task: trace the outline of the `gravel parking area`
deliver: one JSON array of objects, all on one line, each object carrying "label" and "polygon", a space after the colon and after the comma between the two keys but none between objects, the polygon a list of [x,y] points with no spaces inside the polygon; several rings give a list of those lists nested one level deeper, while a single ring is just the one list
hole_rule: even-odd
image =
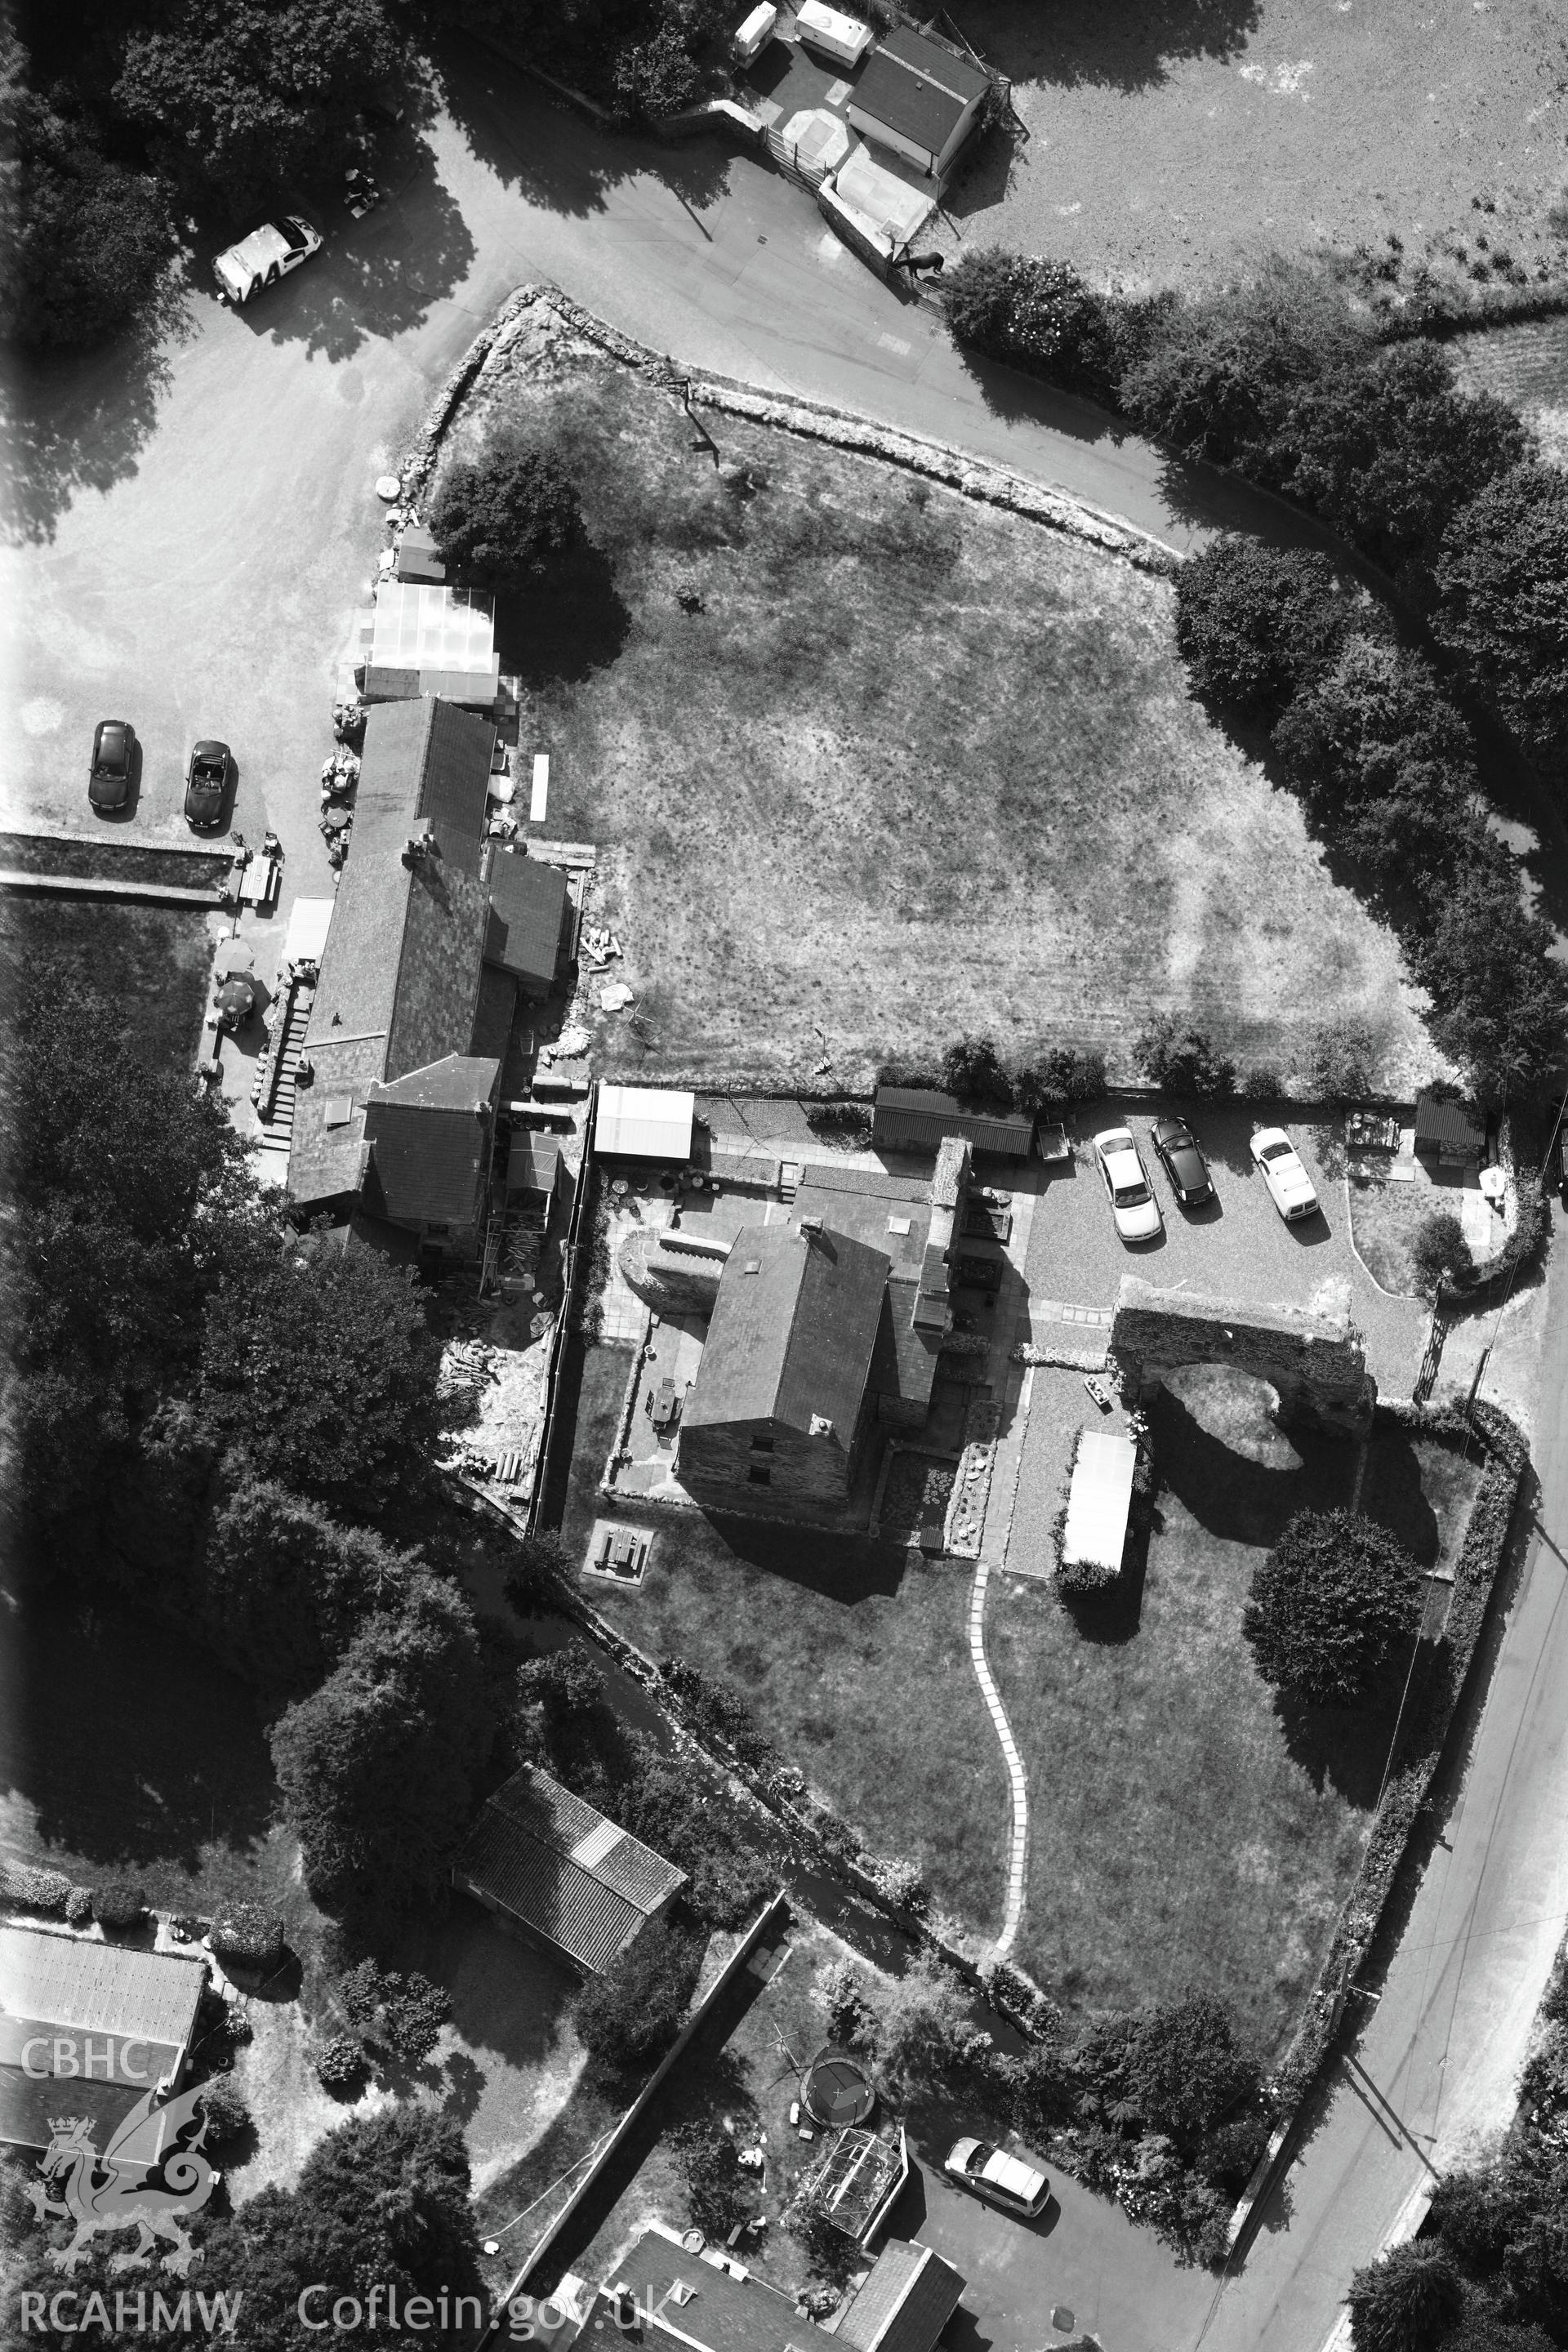
[{"label": "gravel parking area", "polygon": [[[1281,1108],[1212,1108],[1192,1122],[1214,1173],[1216,1202],[1193,1213],[1179,1208],[1148,1144],[1149,1107],[1129,1113],[1111,1101],[1082,1114],[1075,1123],[1075,1159],[1070,1171],[1048,1178],[1034,1219],[1026,1269],[1037,1339],[1052,1301],[1094,1308],[1112,1307],[1122,1275],[1134,1274],[1156,1285],[1254,1303],[1308,1307],[1334,1301],[1328,1286],[1349,1284],[1350,1314],[1365,1337],[1369,1367],[1384,1394],[1408,1397],[1425,1343],[1426,1315],[1421,1301],[1386,1297],[1360,1265],[1352,1244],[1337,1129],[1307,1127]],[[1130,1246],[1119,1238],[1092,1151],[1093,1132],[1131,1121],[1164,1217],[1163,1233],[1152,1244]],[[1281,1220],[1250,1160],[1247,1142],[1255,1124],[1284,1124],[1314,1181],[1323,1210],[1321,1217],[1289,1227]]]}]

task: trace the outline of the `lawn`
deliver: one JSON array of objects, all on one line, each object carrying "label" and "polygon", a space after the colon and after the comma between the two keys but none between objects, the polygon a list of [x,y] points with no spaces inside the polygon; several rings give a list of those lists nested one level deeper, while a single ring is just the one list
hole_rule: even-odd
[{"label": "lawn", "polygon": [[[663,1512],[645,1582],[634,1591],[595,1585],[594,1604],[646,1653],[679,1654],[731,1685],[747,1702],[763,1729],[829,1804],[862,1830],[871,1849],[917,1860],[938,1906],[973,1931],[994,1936],[1000,1924],[1009,1804],[1002,1756],[973,1674],[965,1632],[970,1582],[962,1564],[925,1561],[901,1549],[760,1522]],[[584,1405],[619,1390],[627,1360],[623,1349],[590,1349],[582,1385]],[[593,1513],[589,1456],[600,1423],[578,1433],[582,1475],[565,1531],[570,1548],[584,1540]]]},{"label": "lawn", "polygon": [[1564,182],[1560,98],[1568,60],[1563,15],[1552,0],[1453,0],[1435,10],[1303,0],[1124,0],[1113,9],[1041,8],[1036,0],[954,0],[955,22],[986,58],[1013,79],[1015,102],[1030,134],[984,145],[952,203],[964,239],[1062,255],[1092,277],[1120,276],[1133,285],[1197,284],[1264,247],[1374,247],[1392,256],[1389,234],[1402,241],[1405,269],[1422,260],[1458,284],[1490,284],[1500,252],[1530,273],[1563,274],[1568,247],[1546,217]]},{"label": "lawn", "polygon": [[[987,1649],[1030,1779],[1029,1894],[1018,1957],[1076,2009],[1137,2006],[1199,1984],[1230,2000],[1260,2053],[1275,2053],[1287,2037],[1356,1869],[1377,1799],[1406,1662],[1401,1659],[1370,1705],[1359,1711],[1284,1708],[1257,1674],[1239,1628],[1253,1568],[1295,1511],[1350,1502],[1356,1453],[1342,1439],[1279,1430],[1263,1415],[1257,1388],[1207,1367],[1187,1371],[1156,1394],[1152,1423],[1159,1487],[1146,1568],[1115,1601],[1067,1609],[1051,1585],[1003,1580],[987,1622]],[[1370,1447],[1360,1507],[1395,1529],[1423,1567],[1452,1560],[1479,1471],[1445,1447],[1380,1424]],[[1447,1587],[1429,1590],[1440,1613]]]},{"label": "lawn", "polygon": [[721,471],[677,403],[609,360],[568,342],[552,317],[534,310],[464,412],[450,447],[471,454],[499,421],[513,420],[560,452],[581,488],[591,546],[497,610],[502,667],[523,677],[522,744],[551,752],[549,832],[598,845],[597,914],[622,940],[637,1013],[595,1023],[605,1073],[865,1086],[879,1061],[978,1027],[1016,1049],[1047,1039],[1093,1039],[1126,1071],[1129,1042],[1156,1005],[1193,1012],[1231,1051],[1289,1061],[1306,1028],[1337,1012],[1379,1023],[1391,1005],[1390,1083],[1426,1054],[1415,1016],[1399,996],[1396,943],[1327,872],[1290,800],[1191,700],[1173,644],[1171,585],[1052,531],[912,479],[899,469],[733,419],[714,419]]}]

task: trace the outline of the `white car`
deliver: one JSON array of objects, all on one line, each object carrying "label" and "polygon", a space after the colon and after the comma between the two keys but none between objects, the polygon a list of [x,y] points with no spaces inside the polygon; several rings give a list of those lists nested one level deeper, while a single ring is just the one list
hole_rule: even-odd
[{"label": "white car", "polygon": [[966,2137],[955,2142],[944,2160],[944,2172],[955,2182],[1005,2210],[1028,2218],[1038,2216],[1047,2203],[1050,2194],[1048,2179],[1042,2170],[981,2140]]},{"label": "white car", "polygon": [[1121,1128],[1100,1132],[1093,1139],[1098,1162],[1108,1192],[1118,1233],[1127,1241],[1148,1240],[1163,1232],[1163,1218],[1134,1138],[1129,1129]]},{"label": "white car", "polygon": [[215,257],[214,268],[222,296],[237,306],[266,287],[296,269],[319,250],[323,239],[309,222],[295,216],[285,216],[279,224],[267,224]]},{"label": "white car", "polygon": [[1287,1133],[1279,1128],[1262,1128],[1254,1132],[1249,1145],[1253,1160],[1259,1170],[1279,1214],[1288,1222],[1298,1222],[1318,1213],[1320,1205],[1312,1182]]}]

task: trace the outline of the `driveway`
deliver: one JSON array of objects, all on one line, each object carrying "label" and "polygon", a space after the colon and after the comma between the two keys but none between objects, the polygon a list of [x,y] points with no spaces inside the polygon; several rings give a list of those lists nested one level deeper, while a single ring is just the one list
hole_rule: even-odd
[{"label": "driveway", "polygon": [[1163,2352],[1195,2342],[1215,2297],[1215,2282],[1207,2272],[1180,2269],[1150,2231],[1137,2228],[1117,2205],[1052,2168],[1052,2199],[1037,2222],[1022,2222],[948,2185],[940,2172],[942,2150],[924,2148],[891,2219],[891,2232],[929,2245],[966,2279],[962,2308],[946,2342],[957,2352],[1032,2352],[1092,2333],[1108,2352]]},{"label": "driveway", "polygon": [[1191,1213],[1179,1207],[1146,1139],[1153,1110],[1142,1107],[1130,1115],[1163,1217],[1163,1234],[1151,1244],[1125,1244],[1117,1234],[1089,1139],[1093,1132],[1127,1120],[1113,1103],[1079,1115],[1072,1170],[1048,1177],[1033,1224],[1026,1269],[1034,1336],[1043,1345],[1063,1338],[1075,1347],[1096,1338],[1058,1319],[1052,1309],[1067,1304],[1102,1309],[1113,1307],[1121,1278],[1129,1273],[1156,1285],[1262,1305],[1310,1307],[1329,1285],[1348,1286],[1351,1317],[1365,1336],[1369,1366],[1384,1393],[1409,1396],[1425,1343],[1428,1314],[1419,1300],[1392,1297],[1378,1288],[1352,1252],[1344,1186],[1332,1132],[1291,1119],[1289,1106],[1265,1114],[1286,1124],[1318,1192],[1322,1215],[1289,1226],[1281,1219],[1250,1159],[1248,1140],[1257,1119],[1246,1108],[1215,1108],[1194,1116],[1193,1124],[1211,1165],[1217,1201]]}]

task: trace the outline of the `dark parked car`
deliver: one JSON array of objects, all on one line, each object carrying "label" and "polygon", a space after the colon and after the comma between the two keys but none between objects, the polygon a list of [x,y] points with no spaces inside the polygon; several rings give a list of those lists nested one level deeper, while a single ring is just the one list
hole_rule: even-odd
[{"label": "dark parked car", "polygon": [[194,826],[209,830],[221,823],[230,756],[228,746],[219,740],[205,740],[195,744],[188,765],[184,809],[185,819]]},{"label": "dark parked car", "polygon": [[89,791],[90,805],[100,811],[118,810],[125,805],[130,792],[134,736],[130,723],[117,719],[100,721],[94,734]]},{"label": "dark parked car", "polygon": [[1164,1169],[1177,1201],[1184,1207],[1196,1207],[1215,1198],[1209,1168],[1196,1139],[1183,1121],[1173,1118],[1163,1118],[1151,1124],[1150,1139]]}]

